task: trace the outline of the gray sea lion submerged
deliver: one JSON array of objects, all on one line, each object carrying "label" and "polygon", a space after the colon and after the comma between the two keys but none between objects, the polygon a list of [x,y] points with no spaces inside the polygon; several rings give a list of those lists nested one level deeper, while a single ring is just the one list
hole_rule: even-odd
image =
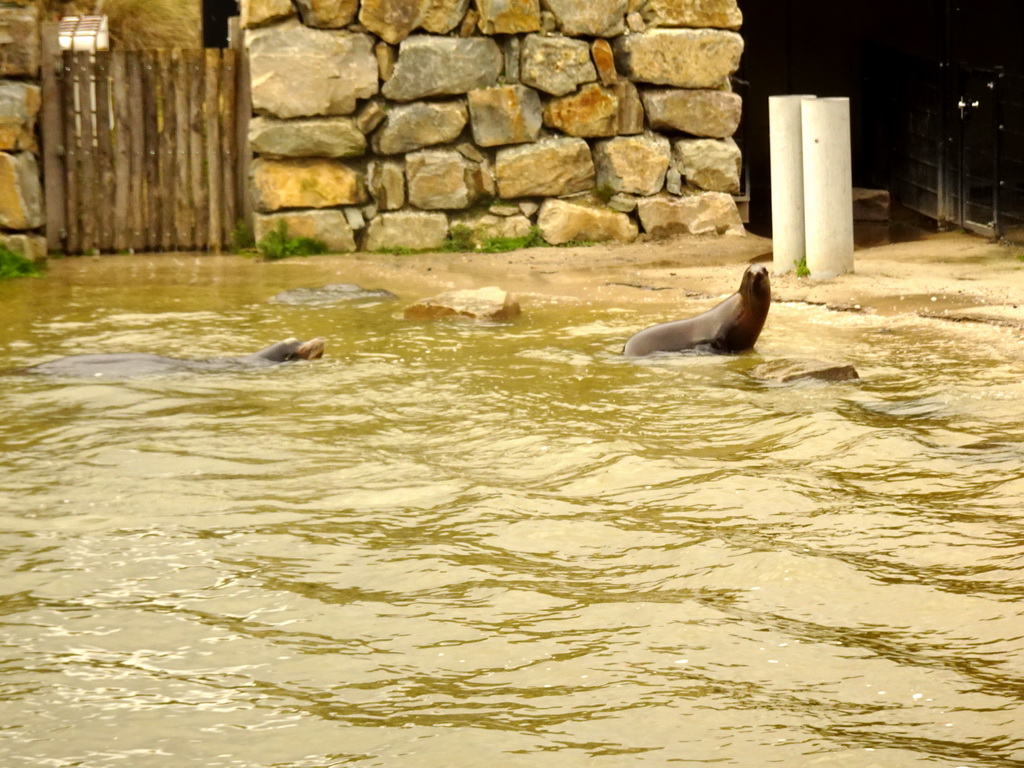
[{"label": "gray sea lion submerged", "polygon": [[99,377],[124,378],[182,371],[196,371],[225,370],[269,366],[301,359],[312,360],[322,357],[326,340],[318,337],[305,342],[294,338],[279,342],[248,356],[204,359],[183,359],[143,353],[88,354],[65,357],[23,369],[22,373],[76,377]]},{"label": "gray sea lion submerged", "polygon": [[659,324],[640,331],[628,340],[623,351],[624,356],[645,356],[658,351],[678,351],[699,348],[722,354],[738,353],[752,348],[760,334],[766,319],[771,301],[770,279],[766,267],[761,264],[752,264],[745,269],[739,290],[711,309],[695,317]]}]

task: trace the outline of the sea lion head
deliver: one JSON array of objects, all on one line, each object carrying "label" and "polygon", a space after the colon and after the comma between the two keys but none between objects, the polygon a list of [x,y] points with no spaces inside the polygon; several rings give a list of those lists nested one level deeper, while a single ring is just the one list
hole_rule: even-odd
[{"label": "sea lion head", "polygon": [[313,360],[321,358],[325,347],[325,338],[318,337],[307,341],[302,341],[296,338],[291,338],[273,345],[255,354],[254,357],[265,359],[275,363],[288,362],[300,359]]},{"label": "sea lion head", "polygon": [[325,339],[321,337],[317,337],[302,343],[295,351],[295,357],[308,360],[320,359],[324,353],[325,345]]},{"label": "sea lion head", "polygon": [[745,270],[738,293],[739,305],[731,305],[731,311],[722,327],[722,334],[711,345],[716,351],[728,353],[738,353],[752,348],[761,333],[769,311],[771,300],[770,280],[767,268],[761,264],[752,264]]},{"label": "sea lion head", "polygon": [[744,271],[739,292],[747,304],[768,305],[771,300],[771,290],[769,272],[763,264],[752,264]]}]

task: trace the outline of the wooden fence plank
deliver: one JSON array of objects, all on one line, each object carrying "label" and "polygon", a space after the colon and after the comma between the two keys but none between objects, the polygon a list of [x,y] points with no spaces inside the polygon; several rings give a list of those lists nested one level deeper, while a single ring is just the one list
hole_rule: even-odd
[{"label": "wooden fence plank", "polygon": [[209,248],[215,252],[222,251],[223,207],[222,175],[220,149],[220,80],[221,60],[218,49],[210,49],[205,52],[206,70],[206,138],[207,182],[210,191],[209,210],[210,215],[209,230]]},{"label": "wooden fence plank", "polygon": [[244,42],[244,36],[248,33],[240,28],[240,17],[235,16],[229,20],[231,46],[237,57],[236,103],[234,121],[238,154],[235,170],[235,196],[238,208],[237,215],[239,220],[243,222],[251,233],[253,229],[253,209],[249,181],[252,156],[248,136],[252,109],[250,79],[251,75],[249,57]]},{"label": "wooden fence plank", "polygon": [[177,120],[175,109],[176,101],[173,94],[175,85],[172,79],[170,50],[158,50],[155,59],[158,83],[158,103],[159,107],[158,120],[159,135],[158,140],[158,157],[160,178],[161,250],[166,251],[177,250],[176,196]]},{"label": "wooden fence plank", "polygon": [[110,51],[104,51],[95,53],[94,66],[94,79],[95,94],[94,114],[96,133],[96,180],[97,196],[96,249],[101,252],[111,252],[113,248],[113,206],[111,205],[110,192],[113,188],[115,179],[110,94]]},{"label": "wooden fence plank", "polygon": [[160,250],[162,238],[162,215],[160,195],[159,138],[159,113],[158,94],[159,82],[155,51],[142,51],[143,111],[143,127],[145,151],[145,170],[144,174],[146,199],[145,203],[146,221],[144,232],[144,249],[149,250]]},{"label": "wooden fence plank", "polygon": [[81,219],[81,248],[83,253],[91,253],[97,250],[97,241],[96,234],[98,194],[95,134],[94,100],[95,90],[95,67],[90,53],[80,52],[73,55],[77,92],[76,103],[79,120],[81,173],[79,182]]},{"label": "wooden fence plank", "polygon": [[79,146],[78,115],[75,103],[77,92],[73,54],[65,51],[62,55],[62,104],[64,115],[64,168],[67,193],[65,203],[66,213],[65,217],[66,225],[65,247],[68,254],[81,254],[81,230],[79,218]]},{"label": "wooden fence plank", "polygon": [[131,143],[128,75],[125,51],[118,50],[111,53],[110,73],[111,77],[110,89],[113,115],[113,134],[112,138],[114,165],[113,209],[112,222],[112,249],[116,252],[122,252],[132,248],[130,207],[131,201]]},{"label": "wooden fence plank", "polygon": [[221,194],[223,199],[222,210],[222,241],[227,247],[231,247],[233,231],[237,224],[237,209],[235,192],[238,163],[237,132],[230,127],[235,125],[237,100],[237,53],[230,49],[223,49],[221,53],[222,63],[220,118],[222,145],[222,171]]},{"label": "wooden fence plank", "polygon": [[63,157],[64,132],[61,90],[62,59],[60,53],[57,30],[59,26],[57,22],[44,22],[41,27],[41,74],[42,100],[40,114],[40,125],[43,142],[42,149],[45,188],[44,199],[46,214],[46,231],[47,247],[49,251],[62,251],[65,247],[66,213],[65,202],[67,193]]},{"label": "wooden fence plank", "polygon": [[206,250],[209,246],[209,192],[205,177],[206,161],[205,122],[204,108],[206,87],[205,54],[202,50],[190,52],[189,59],[190,75],[188,81],[191,113],[190,122],[190,171],[192,183],[192,200],[195,214],[193,238],[197,249]]},{"label": "wooden fence plank", "polygon": [[175,156],[174,160],[175,178],[175,242],[178,250],[189,250],[196,248],[193,237],[194,229],[192,222],[191,189],[189,175],[189,113],[186,61],[182,50],[174,50],[171,59],[171,81],[174,85],[173,98],[175,121]]},{"label": "wooden fence plank", "polygon": [[130,248],[134,251],[144,251],[147,245],[145,235],[148,218],[146,211],[147,196],[145,179],[146,153],[144,126],[144,80],[143,75],[144,63],[139,55],[133,54],[126,59],[128,81],[127,102],[128,121],[127,125],[131,184],[128,192],[130,204]]}]

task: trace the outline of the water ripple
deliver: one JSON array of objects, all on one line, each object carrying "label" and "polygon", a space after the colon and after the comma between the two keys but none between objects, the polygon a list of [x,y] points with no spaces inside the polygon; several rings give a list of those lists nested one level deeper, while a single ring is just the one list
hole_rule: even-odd
[{"label": "water ripple", "polygon": [[[777,305],[756,353],[736,357],[680,356],[631,361],[617,355],[626,335],[655,316],[541,301],[515,325],[407,324],[394,303],[312,308],[268,301],[286,289],[314,289],[308,270],[229,272],[216,261],[183,261],[175,267],[139,263],[128,276],[98,278],[76,261],[65,276],[19,288],[0,345],[4,370],[58,354],[124,347],[198,356],[232,353],[282,334],[330,338],[325,360],[270,370],[101,383],[4,376],[1,466],[0,719],[9,738],[0,747],[3,766],[313,767],[352,765],[422,768],[479,763],[481,755],[507,766],[667,765],[841,765],[845,768],[1023,765],[1024,527],[1024,368],[1004,330],[973,329]],[[751,374],[761,359],[808,355],[852,361],[863,374],[860,382],[766,386]],[[324,285],[349,279],[325,273]]]}]

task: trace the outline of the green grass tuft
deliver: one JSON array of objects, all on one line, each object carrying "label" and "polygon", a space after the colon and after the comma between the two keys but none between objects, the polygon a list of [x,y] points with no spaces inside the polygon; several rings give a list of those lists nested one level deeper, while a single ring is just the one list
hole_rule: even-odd
[{"label": "green grass tuft", "polygon": [[452,226],[449,234],[445,241],[439,249],[443,252],[447,252],[451,253],[472,251],[476,250],[476,244],[473,231],[470,227],[462,224],[457,224]]},{"label": "green grass tuft", "polygon": [[0,245],[0,279],[11,279],[23,277],[38,277],[42,275],[44,268],[22,255],[14,252],[4,246]]},{"label": "green grass tuft", "polygon": [[297,256],[321,255],[328,252],[326,244],[322,241],[307,237],[289,238],[287,230],[287,226],[284,220],[280,220],[276,228],[263,237],[256,246],[261,256],[266,260],[277,260]]},{"label": "green grass tuft", "polygon": [[527,248],[550,246],[542,237],[538,227],[532,226],[526,235],[518,237],[488,237],[477,243],[472,229],[465,225],[455,225],[446,239],[439,248],[415,249],[402,246],[387,247],[376,249],[375,253],[394,255],[406,255],[418,253],[440,252],[453,253],[473,252],[478,253],[502,253]]},{"label": "green grass tuft", "polygon": [[374,253],[389,255],[411,255],[416,253],[429,252],[430,249],[424,250],[418,250],[405,246],[386,246],[375,250]]},{"label": "green grass tuft", "polygon": [[[526,235],[518,237],[489,237],[478,241],[471,227],[459,224],[453,226],[449,235],[437,251],[455,253],[467,252],[488,253],[501,253],[533,247],[547,247],[548,243],[543,240],[538,227],[532,226]],[[386,249],[382,252],[393,253],[413,253],[411,249]]]},{"label": "green grass tuft", "polygon": [[480,244],[479,251],[489,253],[501,253],[533,247],[547,247],[548,243],[543,239],[537,226],[532,226],[526,235],[518,237],[495,237],[487,238]]},{"label": "green grass tuft", "polygon": [[806,256],[803,256],[796,266],[796,273],[797,277],[809,277],[811,273],[807,265]]},{"label": "green grass tuft", "polygon": [[240,253],[246,251],[250,251],[256,247],[255,238],[251,229],[244,220],[239,219],[234,228],[231,235],[231,249],[233,253]]}]

